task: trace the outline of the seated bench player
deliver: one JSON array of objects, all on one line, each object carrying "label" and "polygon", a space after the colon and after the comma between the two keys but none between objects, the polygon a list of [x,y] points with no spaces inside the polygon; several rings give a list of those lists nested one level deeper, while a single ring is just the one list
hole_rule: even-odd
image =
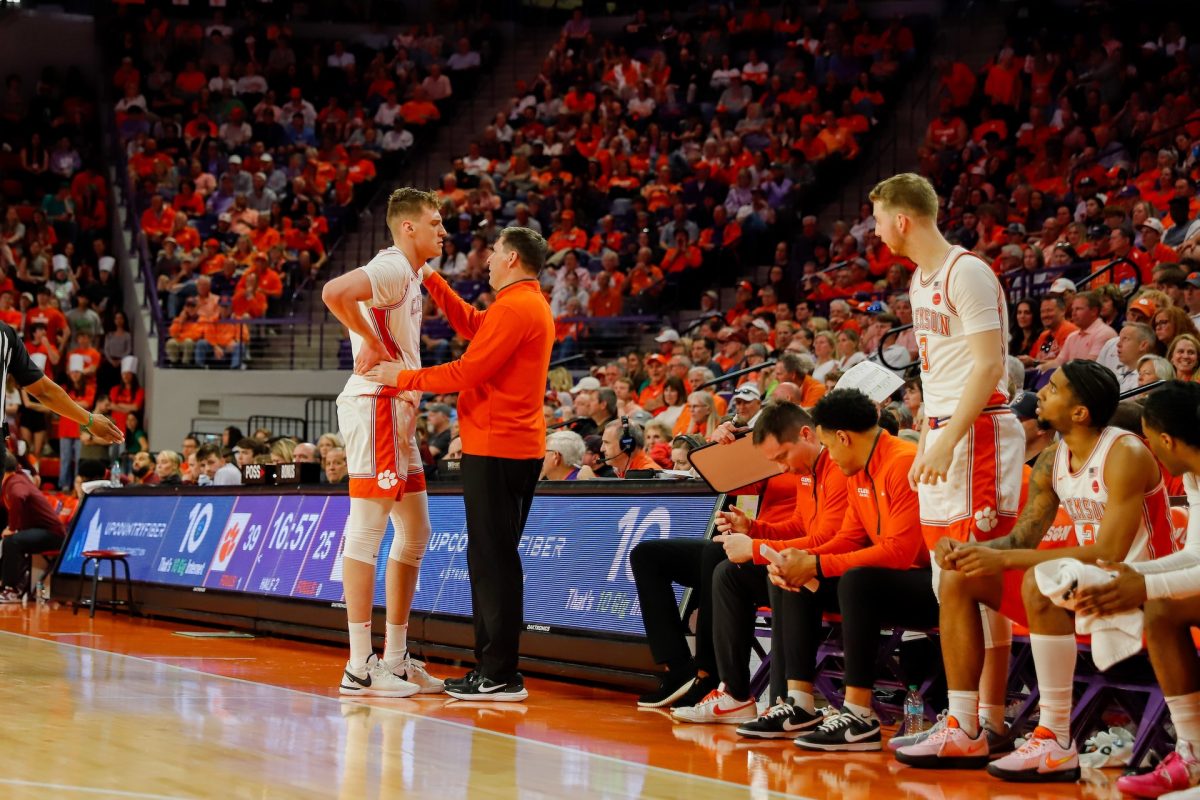
[{"label": "seated bench player", "polygon": [[[1073,615],[1040,593],[1031,567],[1056,558],[1074,558],[1087,563],[1147,560],[1171,551],[1171,532],[1166,491],[1161,472],[1150,451],[1138,436],[1108,425],[1118,405],[1119,386],[1114,373],[1094,361],[1078,359],[1063,364],[1038,393],[1038,418],[1055,429],[1062,438],[1039,456],[1029,481],[1028,499],[1010,535],[983,543],[969,544],[944,538],[937,544],[934,568],[940,568],[940,626],[950,708],[943,728],[922,742],[896,751],[899,762],[922,768],[967,768],[987,766],[988,773],[1006,780],[1026,782],[1074,781],[1080,777],[1078,754],[1069,731],[1077,644]],[[1028,627],[1040,695],[1040,723],[1022,747],[990,764],[987,737],[981,733],[978,714],[978,689],[982,666],[983,629],[978,607],[981,603]],[[1072,520],[1076,542],[1074,547],[1035,550],[1062,505]]]}]

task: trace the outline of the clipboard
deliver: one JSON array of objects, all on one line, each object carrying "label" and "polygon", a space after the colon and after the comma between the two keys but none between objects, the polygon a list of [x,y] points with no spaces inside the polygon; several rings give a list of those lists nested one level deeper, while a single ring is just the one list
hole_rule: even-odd
[{"label": "clipboard", "polygon": [[783,470],[774,462],[767,460],[753,445],[750,435],[743,435],[731,444],[710,443],[691,451],[688,456],[689,462],[701,478],[705,480],[713,491],[720,493],[728,493],[754,483],[782,474]]}]

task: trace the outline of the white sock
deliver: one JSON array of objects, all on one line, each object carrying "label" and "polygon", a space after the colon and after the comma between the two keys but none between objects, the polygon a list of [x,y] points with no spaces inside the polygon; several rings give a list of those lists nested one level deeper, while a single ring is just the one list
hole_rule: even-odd
[{"label": "white sock", "polygon": [[1075,635],[1049,635],[1030,633],[1031,648],[1040,694],[1040,717],[1039,724],[1053,732],[1062,747],[1071,747],[1070,720],[1072,704],[1073,679],[1078,649]]},{"label": "white sock", "polygon": [[372,625],[370,621],[362,622],[348,622],[350,649],[350,663],[357,667],[361,667],[373,653],[372,638]]},{"label": "white sock", "polygon": [[1178,742],[1188,742],[1191,746],[1194,754],[1200,757],[1200,692],[1195,692],[1190,694],[1165,698],[1177,736]]},{"label": "white sock", "polygon": [[788,697],[790,704],[811,714],[815,712],[815,698],[812,693],[799,690],[789,690]]},{"label": "white sock", "polygon": [[1006,709],[1005,705],[985,703],[980,701],[978,705],[978,715],[980,720],[985,727],[990,730],[997,733],[1004,733],[1006,729],[1005,711]]},{"label": "white sock", "polygon": [[960,728],[971,738],[975,738],[979,732],[979,691],[966,691],[948,690],[948,714],[958,722]]},{"label": "white sock", "polygon": [[844,702],[843,707],[843,711],[849,711],[861,718],[867,720],[873,719],[875,715],[871,706],[862,706],[854,704],[848,702]]},{"label": "white sock", "polygon": [[386,623],[385,649],[383,659],[393,666],[403,660],[407,653],[407,637],[408,627],[407,623],[401,625]]}]

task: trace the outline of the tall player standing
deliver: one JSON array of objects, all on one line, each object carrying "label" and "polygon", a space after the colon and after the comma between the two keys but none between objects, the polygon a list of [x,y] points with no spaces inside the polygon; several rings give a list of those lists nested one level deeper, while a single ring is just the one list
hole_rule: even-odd
[{"label": "tall player standing", "polygon": [[[1025,442],[1021,424],[1007,406],[1007,376],[1008,312],[1002,287],[989,265],[965,249],[948,243],[937,228],[938,198],[931,183],[919,175],[904,172],[880,183],[871,192],[877,234],[892,251],[917,263],[910,285],[914,332],[917,339],[926,417],[909,480],[918,492],[923,534],[931,551],[944,536],[963,542],[985,541],[1009,534],[1019,510]],[[980,606],[982,632],[986,653],[981,690],[963,701],[978,707],[979,717],[989,732],[993,753],[1011,749],[1004,720],[1006,679],[1011,637],[1011,622],[989,608]],[[893,740],[892,746],[911,745],[919,736]],[[941,571],[933,564],[935,594]]]},{"label": "tall player standing", "polygon": [[[441,252],[445,232],[435,194],[403,187],[390,195],[385,219],[394,244],[378,253],[367,265],[334,279],[324,287],[322,298],[333,315],[349,330],[355,369],[337,400],[339,427],[344,440],[349,476],[350,510],[344,538],[342,566],[351,653],[340,686],[341,694],[393,697],[442,692],[443,681],[432,678],[407,651],[408,620],[420,565],[430,534],[426,485],[414,432],[420,392],[403,392],[368,381],[361,375],[384,359],[401,361],[410,369],[420,368],[420,327],[422,316],[422,265]],[[383,659],[373,653],[371,623],[377,559],[389,516],[394,529],[385,575],[387,626]]]}]

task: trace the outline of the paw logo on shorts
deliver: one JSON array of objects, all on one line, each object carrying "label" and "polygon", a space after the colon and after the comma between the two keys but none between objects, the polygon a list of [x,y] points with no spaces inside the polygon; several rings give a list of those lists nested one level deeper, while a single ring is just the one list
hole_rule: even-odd
[{"label": "paw logo on shorts", "polygon": [[398,485],[399,481],[398,477],[395,472],[388,470],[383,470],[377,476],[377,483],[382,490],[389,490]]},{"label": "paw logo on shorts", "polygon": [[998,525],[998,516],[996,511],[990,507],[986,507],[974,513],[975,525],[980,532],[988,533]]}]

